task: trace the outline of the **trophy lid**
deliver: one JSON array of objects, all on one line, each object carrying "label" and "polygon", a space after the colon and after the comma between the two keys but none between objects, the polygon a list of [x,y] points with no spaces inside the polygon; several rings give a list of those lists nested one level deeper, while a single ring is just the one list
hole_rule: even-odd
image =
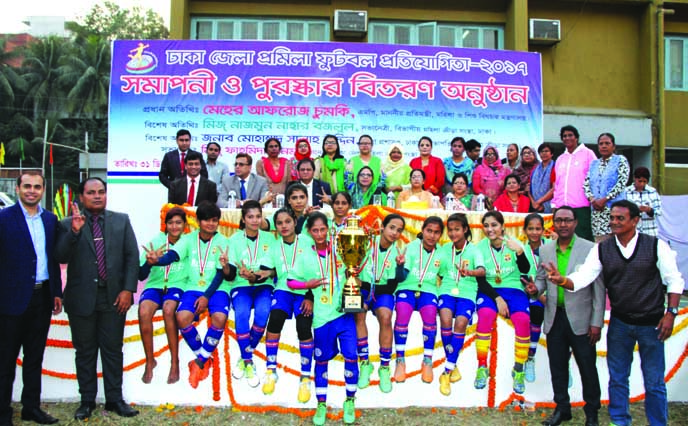
[{"label": "trophy lid", "polygon": [[352,230],[358,229],[361,218],[360,216],[353,215],[349,216],[348,216],[346,221],[346,223],[347,221],[346,228],[350,228]]}]

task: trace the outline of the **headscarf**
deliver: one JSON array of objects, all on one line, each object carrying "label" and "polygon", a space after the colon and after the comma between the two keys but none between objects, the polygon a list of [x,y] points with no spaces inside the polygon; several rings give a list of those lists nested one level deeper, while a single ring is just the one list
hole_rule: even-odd
[{"label": "headscarf", "polygon": [[[491,144],[488,144],[483,151],[482,160],[480,165],[488,168],[494,171],[500,170],[504,168],[504,165],[500,159],[499,152],[496,146]],[[488,166],[485,155],[488,149],[492,149],[495,154],[496,159],[492,164]]]},{"label": "headscarf", "polygon": [[[521,159],[520,163],[513,173],[519,177],[521,183],[520,186],[520,190],[523,191],[530,189],[530,179],[532,171],[536,168],[539,163],[535,151],[532,147],[528,146],[524,146],[521,150]],[[523,150],[529,149],[533,153],[534,161],[529,165],[524,163],[522,158]]]},{"label": "headscarf", "polygon": [[362,171],[367,170],[373,175],[373,178],[371,182],[374,181],[374,172],[369,166],[363,166],[359,171],[356,177],[356,182],[350,187],[349,192],[351,196],[352,200],[352,206],[355,210],[370,204],[373,195],[377,192],[379,193],[378,188],[371,183],[370,187],[364,192],[359,183],[359,177]]},{"label": "headscarf", "polygon": [[[387,157],[382,166],[382,170],[388,175],[403,167],[407,165],[404,159],[404,151],[402,145],[398,143],[393,143],[389,148],[387,153]],[[398,161],[392,161],[390,155],[394,149],[398,149],[401,154],[401,159]]]},{"label": "headscarf", "polygon": [[[294,156],[291,161],[291,175],[292,180],[297,181],[299,180],[299,177],[297,167],[299,161],[306,158],[311,158],[312,153],[311,148],[310,142],[305,138],[301,138],[296,141],[295,147]],[[298,147],[301,142],[305,142],[308,147],[308,153],[304,155],[298,152]]]}]

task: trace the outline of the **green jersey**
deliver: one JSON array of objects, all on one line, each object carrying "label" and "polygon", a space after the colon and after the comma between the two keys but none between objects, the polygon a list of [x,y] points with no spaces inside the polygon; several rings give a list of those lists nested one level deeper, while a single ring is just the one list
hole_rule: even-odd
[{"label": "green jersey", "polygon": [[[217,232],[210,240],[206,242],[201,239],[199,231],[194,231],[180,239],[174,246],[174,250],[179,256],[179,262],[184,264],[187,275],[186,285],[182,290],[189,291],[199,291],[204,292],[209,286],[216,274],[216,270],[221,267],[219,260],[223,250],[227,249],[228,243],[226,237]],[[226,281],[223,281],[218,290],[228,291],[228,285]]]},{"label": "green jersey", "polygon": [[[145,288],[163,289],[166,288],[177,288],[182,289],[186,286],[187,276],[186,266],[184,262],[179,261],[167,266],[153,266],[148,277]],[[161,233],[149,242],[148,246],[152,246],[156,249],[162,247],[165,253],[176,246],[169,243],[167,234]],[[146,254],[144,250],[140,257],[140,264],[146,263]],[[181,238],[185,238],[183,234]]]},{"label": "green jersey", "polygon": [[[539,263],[539,255],[535,253],[535,252],[530,246],[530,244],[526,244],[524,247],[524,251],[528,260],[530,263],[530,269],[528,275],[534,279],[537,274],[537,270]],[[540,250],[544,244],[544,240],[543,240],[538,250],[538,254]]]},{"label": "green jersey", "polygon": [[478,289],[478,284],[475,277],[461,276],[459,269],[475,270],[479,267],[484,267],[483,259],[480,252],[474,244],[467,242],[463,248],[459,250],[455,249],[453,243],[449,242],[444,245],[439,249],[440,253],[441,265],[440,270],[441,282],[439,290],[439,295],[450,295],[455,297],[459,297],[475,301]]},{"label": "green jersey", "polygon": [[[313,320],[313,328],[318,328],[344,315],[341,309],[343,287],[346,280],[345,272],[346,268],[337,254],[333,260],[331,255],[320,256],[315,249],[315,244],[308,247],[304,246],[303,255],[298,255],[294,268],[288,272],[288,278],[303,282],[316,278],[325,278],[329,281],[323,286],[312,289],[314,297]],[[332,289],[329,288],[332,283]]]},{"label": "green jersey", "polygon": [[388,280],[392,280],[395,278],[396,266],[396,258],[399,253],[398,249],[394,243],[385,251],[381,250],[379,244],[380,237],[378,235],[373,242],[373,246],[369,250],[365,262],[366,262],[359,278],[363,281],[378,286],[387,285]]},{"label": "green jersey", "polygon": [[441,261],[437,247],[430,252],[424,250],[421,239],[416,239],[407,245],[404,268],[409,271],[406,279],[398,285],[397,291],[406,290],[419,291],[432,294],[438,296],[438,274],[440,269]]},{"label": "green jersey", "polygon": [[[229,262],[239,270],[242,264],[248,269],[254,271],[258,271],[261,265],[265,263],[264,258],[268,255],[270,248],[275,241],[275,237],[271,233],[260,230],[254,241],[247,237],[244,231],[238,231],[229,238]],[[230,288],[253,286],[246,279],[239,276],[238,271],[235,280],[230,283]],[[259,285],[272,285],[272,281],[269,279],[265,282]]]},{"label": "green jersey", "polygon": [[485,265],[487,281],[496,289],[503,288],[509,288],[518,289],[523,291],[523,285],[520,279],[520,274],[517,263],[517,257],[516,252],[508,248],[505,240],[501,249],[499,250],[493,248],[488,238],[485,238],[478,243],[479,250],[482,255]]},{"label": "green jersey", "polygon": [[264,257],[262,265],[271,269],[275,269],[277,278],[276,290],[281,290],[303,295],[308,291],[303,289],[296,290],[290,289],[287,284],[288,272],[294,269],[297,257],[303,256],[304,249],[309,250],[313,240],[308,244],[304,244],[303,237],[297,235],[295,239],[292,243],[285,243],[281,237],[273,242],[269,250],[268,255]]}]

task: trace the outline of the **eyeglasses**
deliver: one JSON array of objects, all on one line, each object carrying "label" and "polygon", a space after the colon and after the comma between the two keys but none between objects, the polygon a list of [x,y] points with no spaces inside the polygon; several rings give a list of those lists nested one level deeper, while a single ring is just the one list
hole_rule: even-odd
[{"label": "eyeglasses", "polygon": [[361,146],[370,146],[373,144],[369,142],[359,142],[358,145]]},{"label": "eyeglasses", "polygon": [[411,179],[423,179],[423,176],[415,175],[416,176],[411,176]]},{"label": "eyeglasses", "polygon": [[337,143],[338,142],[332,141],[325,141],[325,145],[336,145]]},{"label": "eyeglasses", "polygon": [[368,178],[372,177],[372,174],[366,173],[363,173],[359,174],[359,177],[368,177]]},{"label": "eyeglasses", "polygon": [[239,167],[248,166],[248,164],[246,163],[241,163],[235,162],[234,165],[235,167]]},{"label": "eyeglasses", "polygon": [[562,225],[560,224],[571,224],[576,221],[576,219],[570,218],[557,218],[552,221],[556,224]]}]

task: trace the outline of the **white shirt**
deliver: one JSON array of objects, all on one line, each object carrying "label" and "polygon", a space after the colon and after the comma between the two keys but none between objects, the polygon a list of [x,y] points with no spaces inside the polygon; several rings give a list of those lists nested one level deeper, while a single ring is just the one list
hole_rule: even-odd
[{"label": "white shirt", "polygon": [[[662,280],[667,286],[667,293],[682,294],[684,287],[684,280],[678,269],[676,259],[676,253],[669,247],[667,243],[660,239],[658,240],[657,255],[657,261],[656,265],[659,270]],[[573,273],[567,276],[573,283],[573,292],[583,289],[591,284],[603,270],[603,266],[599,259],[599,243],[595,245],[586,258],[584,264]],[[616,236],[613,236],[621,253],[624,258],[629,259],[635,250],[639,233],[636,231],[634,236],[625,247],[621,244]]]},{"label": "white shirt", "polygon": [[308,200],[307,206],[312,206],[313,192],[313,180],[311,180],[309,184],[306,184],[302,181],[299,182],[307,188],[307,196]]},{"label": "white shirt", "polygon": [[[194,192],[193,196],[194,204],[195,206],[197,203],[197,195],[199,187],[199,181],[201,176],[200,175],[194,178]],[[187,175],[186,177],[187,181],[187,200],[188,200],[191,187],[191,177]]]}]

